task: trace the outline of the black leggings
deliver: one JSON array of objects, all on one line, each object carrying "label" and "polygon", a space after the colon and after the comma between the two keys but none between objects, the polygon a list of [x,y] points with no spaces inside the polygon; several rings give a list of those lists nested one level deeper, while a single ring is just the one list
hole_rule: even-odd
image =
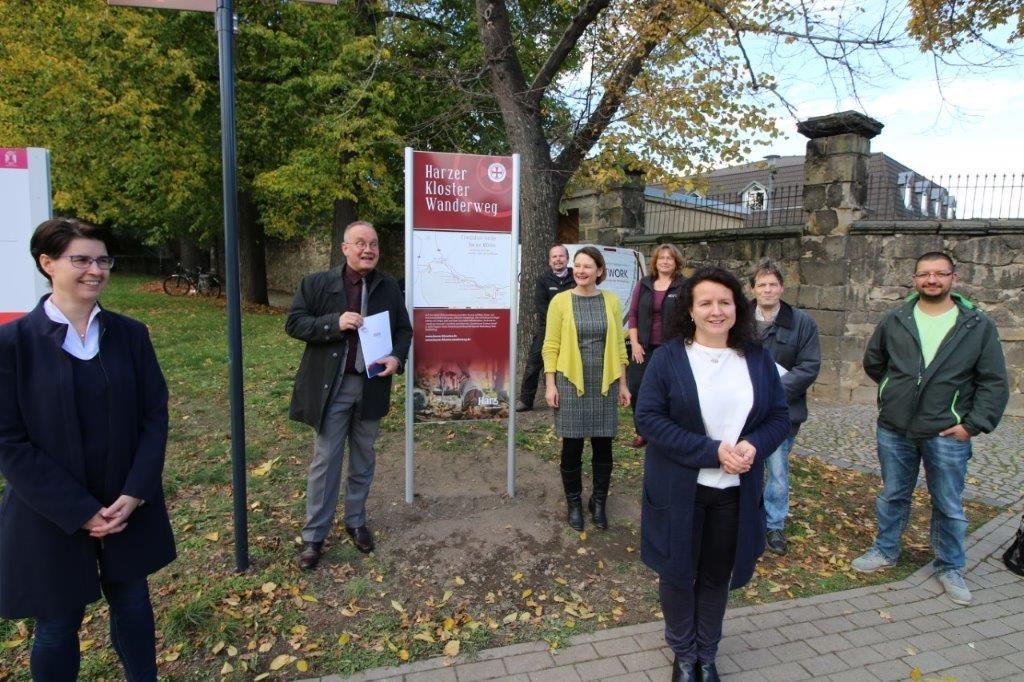
[{"label": "black leggings", "polygon": [[[569,471],[581,468],[585,438],[562,438],[561,469]],[[591,437],[592,453],[592,464],[597,465],[603,464],[612,465],[612,437]]]}]

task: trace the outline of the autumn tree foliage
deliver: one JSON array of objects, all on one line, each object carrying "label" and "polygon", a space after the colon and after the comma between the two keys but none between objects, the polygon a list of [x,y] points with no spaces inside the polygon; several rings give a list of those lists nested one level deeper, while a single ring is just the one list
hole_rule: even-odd
[{"label": "autumn tree foliage", "polygon": [[[860,56],[910,41],[944,56],[983,38],[992,26],[1016,24],[1010,39],[1021,38],[1021,5],[1003,0],[911,0],[908,6],[799,0],[342,0],[337,7],[273,0],[237,0],[236,75],[243,294],[248,301],[266,300],[262,245],[267,235],[290,237],[338,228],[357,216],[385,223],[401,219],[402,147],[488,153],[519,153],[523,158],[522,217],[524,287],[543,269],[547,246],[555,238],[560,200],[573,178],[590,184],[614,181],[628,168],[645,172],[650,180],[673,179],[707,166],[740,160],[750,154],[749,142],[774,134],[772,107],[786,100],[783,71],[799,71],[815,59],[845,85],[856,85]],[[219,113],[215,35],[209,14],[109,7],[101,0],[71,3],[0,0],[0,125],[6,145],[44,145],[53,149],[55,205],[157,243],[180,237],[201,243],[220,232]],[[520,324],[525,339],[536,326],[524,296]]]},{"label": "autumn tree foliage", "polygon": [[909,34],[919,41],[922,49],[948,54],[968,45],[986,41],[985,34],[1006,24],[1012,27],[1009,37],[1010,42],[1020,41],[1024,36],[1024,4],[1017,0],[912,0],[908,3],[912,13],[908,26]]},{"label": "autumn tree foliage", "polygon": [[[645,172],[649,180],[674,180],[712,165],[733,162],[750,154],[749,142],[775,134],[772,110],[780,104],[791,109],[779,76],[820,64],[833,81],[822,86],[856,89],[864,57],[915,41],[925,49],[945,50],[978,38],[986,28],[1020,17],[1020,4],[994,1],[913,0],[909,14],[903,6],[806,0],[539,0],[475,0],[471,6],[446,0],[418,2],[408,0],[399,6],[447,35],[463,54],[474,56],[451,80],[471,98],[484,96],[500,110],[509,149],[522,155],[522,281],[526,287],[545,267],[546,249],[556,236],[559,202],[572,179],[584,175],[590,185],[620,178],[626,168]],[[520,347],[526,347],[537,322],[525,295],[520,308]],[[949,19],[936,22],[935,12]]]},{"label": "autumn tree foliage", "polygon": [[[241,0],[236,3],[236,114],[242,295],[249,302],[267,302],[264,245],[268,236],[287,238],[328,230],[358,217],[377,222],[400,222],[402,207],[401,149],[406,145],[470,148],[501,135],[495,116],[487,116],[432,79],[420,78],[415,64],[435,64],[446,42],[423,23],[406,21],[359,0],[335,7],[283,1]],[[206,245],[217,239],[221,231],[220,120],[216,38],[211,14],[109,7],[101,0],[71,3],[0,0],[0,20],[5,36],[0,43],[0,143],[12,146],[44,146],[51,149],[55,209],[113,226],[115,230],[156,245],[177,239]]]}]

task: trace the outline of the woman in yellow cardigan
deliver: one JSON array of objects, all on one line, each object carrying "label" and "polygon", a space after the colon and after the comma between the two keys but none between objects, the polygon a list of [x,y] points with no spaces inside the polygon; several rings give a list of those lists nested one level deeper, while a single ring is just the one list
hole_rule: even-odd
[{"label": "woman in yellow cardigan", "polygon": [[[588,506],[595,527],[607,528],[606,502],[612,468],[612,440],[617,431],[617,403],[623,406],[630,405],[625,369],[628,362],[624,342],[621,305],[614,294],[597,289],[606,275],[605,260],[598,249],[588,246],[577,251],[574,259],[573,274],[576,286],[553,297],[548,308],[545,337],[542,351],[546,384],[546,401],[554,410],[555,432],[562,439],[561,472],[568,508],[568,523],[574,530],[583,531],[581,463],[585,437],[590,437],[592,446],[593,490]],[[611,386],[618,382],[617,390]]]}]

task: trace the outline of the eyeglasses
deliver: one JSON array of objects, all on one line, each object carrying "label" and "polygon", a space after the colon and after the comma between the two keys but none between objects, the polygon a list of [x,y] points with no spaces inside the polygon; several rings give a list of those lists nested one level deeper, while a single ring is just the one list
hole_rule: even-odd
[{"label": "eyeglasses", "polygon": [[66,257],[71,262],[72,266],[78,269],[85,270],[89,268],[94,262],[100,270],[110,270],[114,264],[114,257],[110,256],[91,257],[83,255],[71,255]]},{"label": "eyeglasses", "polygon": [[367,242],[363,240],[359,240],[352,242],[343,242],[343,243],[351,246],[355,246],[357,249],[364,250],[369,249],[374,251],[378,250],[380,245],[378,241]]},{"label": "eyeglasses", "polygon": [[914,273],[913,278],[924,280],[934,277],[940,279],[944,279],[950,277],[954,274],[952,271],[939,271],[935,272],[922,272]]}]

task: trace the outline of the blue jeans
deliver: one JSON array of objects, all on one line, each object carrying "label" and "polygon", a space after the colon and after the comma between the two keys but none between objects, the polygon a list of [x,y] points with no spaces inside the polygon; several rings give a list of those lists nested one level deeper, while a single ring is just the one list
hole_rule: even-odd
[{"label": "blue jeans", "polygon": [[[122,583],[102,582],[102,589],[110,608],[110,635],[113,646],[124,668],[125,679],[131,682],[155,682],[157,678],[154,619],[146,579],[140,578]],[[78,634],[84,615],[84,605],[62,616],[37,619],[30,661],[32,679],[36,682],[73,682],[77,679],[80,665],[79,640]]]},{"label": "blue jeans", "polygon": [[901,537],[909,518],[911,498],[918,477],[919,465],[923,461],[932,509],[930,529],[930,537],[935,559],[933,565],[937,573],[952,569],[963,570],[966,561],[964,545],[968,523],[963,509],[962,498],[966,477],[967,463],[972,453],[970,441],[962,442],[950,437],[933,437],[919,440],[911,439],[879,426],[877,430],[878,455],[881,467],[883,487],[876,500],[878,531],[875,546],[886,558],[895,561],[899,558]]},{"label": "blue jeans", "polygon": [[783,441],[773,453],[766,459],[765,468],[766,478],[763,495],[767,529],[783,530],[789,508],[789,466],[788,457],[795,441],[795,436],[790,436]]}]

